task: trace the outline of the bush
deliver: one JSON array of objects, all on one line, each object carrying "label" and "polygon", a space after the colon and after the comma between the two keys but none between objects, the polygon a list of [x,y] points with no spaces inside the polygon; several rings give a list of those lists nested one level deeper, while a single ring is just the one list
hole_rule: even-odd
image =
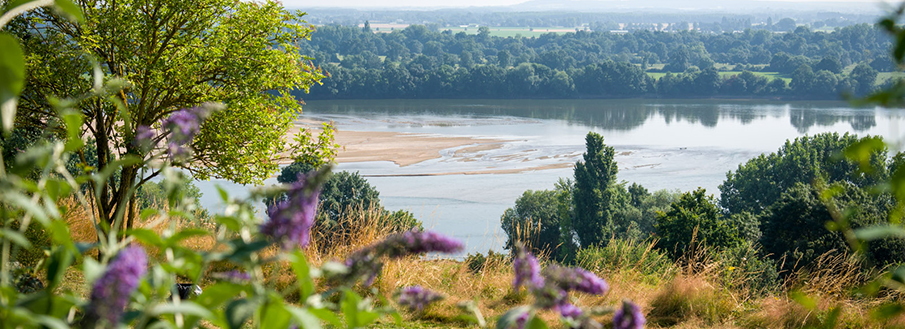
[{"label": "bush", "polygon": [[489,249],[486,256],[480,253],[468,254],[465,259],[465,262],[470,272],[475,274],[479,273],[489,266],[497,264],[502,264],[507,261],[507,256],[504,254],[495,252]]},{"label": "bush", "polygon": [[591,247],[582,249],[577,253],[576,261],[579,266],[593,271],[612,272],[626,270],[637,271],[645,275],[656,275],[661,276],[671,271],[674,267],[673,263],[665,252],[655,248],[656,241],[649,242],[634,240],[611,239],[604,247]]}]

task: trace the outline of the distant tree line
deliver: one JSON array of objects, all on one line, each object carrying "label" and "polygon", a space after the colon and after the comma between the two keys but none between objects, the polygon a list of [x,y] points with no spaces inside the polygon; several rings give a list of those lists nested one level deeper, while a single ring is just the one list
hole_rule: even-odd
[{"label": "distant tree line", "polygon": [[[368,26],[364,28],[333,25],[320,27],[302,53],[311,55],[330,75],[323,85],[313,87],[308,99],[399,98],[575,98],[628,97],[773,97],[815,99],[832,99],[844,92],[863,94],[876,88],[878,72],[895,71],[887,56],[890,44],[889,38],[867,24],[843,27],[831,33],[815,32],[800,26],[790,33],[777,34],[767,30],[747,30],[742,33],[652,32],[613,33],[580,31],[574,33],[546,34],[536,38],[491,36],[489,27],[481,27],[476,35],[433,30],[417,24],[391,33],[373,33]],[[729,69],[741,73],[726,75],[719,73]],[[654,79],[648,72],[666,72]]]},{"label": "distant tree line", "polygon": [[761,13],[741,14],[695,12],[644,11],[634,12],[601,12],[537,11],[515,12],[510,11],[500,12],[473,10],[451,10],[447,9],[431,11],[395,10],[363,11],[343,9],[319,9],[310,12],[306,19],[313,24],[322,25],[330,24],[351,25],[358,25],[364,22],[397,22],[403,24],[423,24],[433,29],[441,30],[446,27],[473,26],[537,28],[546,27],[572,27],[585,26],[595,31],[648,29],[646,30],[660,30],[667,24],[666,29],[676,30],[683,26],[687,29],[691,26],[707,32],[713,31],[717,33],[739,31],[754,27],[760,27],[778,31],[787,31],[795,29],[798,24],[803,23],[813,28],[834,28],[863,23],[874,23],[877,15],[830,12],[796,12],[793,17],[784,17]]}]

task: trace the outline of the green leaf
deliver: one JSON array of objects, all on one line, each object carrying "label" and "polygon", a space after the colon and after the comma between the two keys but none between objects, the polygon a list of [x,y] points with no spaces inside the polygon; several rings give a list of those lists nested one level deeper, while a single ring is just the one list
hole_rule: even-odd
[{"label": "green leaf", "polygon": [[32,245],[24,235],[16,231],[9,229],[4,228],[0,228],[0,236],[4,239],[8,240],[21,247],[27,249],[31,249]]},{"label": "green leaf", "polygon": [[195,298],[195,302],[209,309],[216,308],[220,305],[232,299],[245,290],[245,286],[227,282],[221,282],[204,288],[203,293]]},{"label": "green leaf", "polygon": [[29,198],[22,194],[15,191],[4,193],[1,195],[6,202],[23,210],[45,226],[49,224],[49,220],[47,215],[41,207],[36,204]]},{"label": "green leaf", "polygon": [[227,305],[226,310],[227,321],[229,328],[234,329],[242,328],[248,319],[254,314],[258,304],[247,299],[239,299],[231,302]]},{"label": "green leaf", "polygon": [[229,199],[228,193],[225,189],[218,185],[214,186],[217,190],[222,202],[227,203],[228,203]]},{"label": "green leaf", "polygon": [[333,326],[338,327],[342,327],[343,325],[342,321],[336,314],[331,311],[327,309],[321,308],[311,308],[307,310],[315,316]]},{"label": "green leaf", "polygon": [[310,268],[305,254],[300,251],[302,250],[296,250],[290,259],[292,262],[292,268],[294,269],[300,289],[300,301],[304,301],[314,292],[315,286],[310,274]]},{"label": "green leaf", "polygon": [[871,312],[872,317],[877,320],[884,321],[896,317],[904,312],[905,312],[905,306],[899,303],[887,303],[878,307]]},{"label": "green leaf", "polygon": [[366,326],[378,318],[380,314],[364,308],[363,302],[360,296],[352,290],[345,290],[343,299],[341,303],[341,308],[346,320],[346,324],[348,328],[357,328]]},{"label": "green leaf", "polygon": [[71,239],[70,231],[68,225],[63,221],[58,220],[56,221],[52,221],[50,231],[52,239],[57,245],[65,246],[69,248],[73,252],[77,251],[74,247],[73,243]]},{"label": "green leaf", "polygon": [[254,241],[250,243],[246,243],[240,239],[236,239],[238,240],[233,240],[235,247],[232,252],[228,257],[231,260],[237,263],[242,263],[247,260],[249,260],[249,258],[253,253],[263,249],[271,245],[271,243],[267,241]]},{"label": "green leaf", "polygon": [[531,310],[529,306],[521,306],[509,310],[502,316],[498,319],[496,329],[507,329],[516,327],[516,321],[518,318]]},{"label": "green leaf", "polygon": [[905,237],[905,228],[897,225],[876,225],[855,230],[855,237],[864,241],[871,241],[891,237]]},{"label": "green leaf", "polygon": [[178,305],[170,303],[155,306],[153,310],[152,314],[156,315],[167,314],[179,314],[196,316],[207,319],[213,318],[213,314],[207,309],[191,301],[183,301]]},{"label": "green leaf", "polygon": [[23,88],[25,83],[25,66],[24,53],[17,39],[9,34],[0,32],[0,49],[4,49],[0,53],[0,117],[4,133],[9,133],[13,128],[15,118],[17,99]]},{"label": "green leaf", "polygon": [[261,311],[262,317],[261,315],[262,320],[260,326],[262,328],[286,328],[289,326],[289,322],[292,316],[287,310],[284,304],[280,301],[272,301],[263,305],[263,309]]},{"label": "green leaf", "polygon": [[532,317],[532,319],[526,324],[525,328],[528,329],[548,329],[547,325],[543,320],[538,317]]},{"label": "green leaf", "polygon": [[154,246],[164,246],[164,240],[155,232],[151,230],[142,228],[138,228],[134,229],[131,229],[126,232],[126,235],[135,237],[139,241]]},{"label": "green leaf", "polygon": [[141,219],[147,219],[151,217],[152,216],[157,215],[161,212],[157,209],[153,208],[148,208],[141,211],[140,216]]},{"label": "green leaf", "polygon": [[84,17],[82,13],[81,8],[70,0],[55,0],[55,8],[58,12],[71,21],[80,23],[84,21]]},{"label": "green leaf", "polygon": [[60,284],[66,271],[73,262],[74,257],[69,249],[56,247],[47,261],[46,270],[47,268],[46,279],[48,283],[48,290],[51,291]]},{"label": "green leaf", "polygon": [[58,329],[67,329],[71,327],[67,323],[60,319],[45,315],[35,315],[35,322],[47,328]]},{"label": "green leaf", "polygon": [[65,146],[65,151],[72,152],[77,150],[84,146],[81,134],[81,129],[83,122],[83,116],[78,112],[70,110],[64,110],[61,114],[62,118],[65,123],[67,134],[67,140]]},{"label": "green leaf", "polygon": [[789,298],[796,302],[808,310],[813,311],[817,309],[817,305],[816,301],[809,296],[799,291],[794,291],[789,293]]},{"label": "green leaf", "polygon": [[285,308],[292,316],[295,320],[299,322],[300,328],[311,329],[317,329],[321,328],[320,322],[316,316],[305,310],[297,307],[289,306]]},{"label": "green leaf", "polygon": [[178,232],[169,238],[164,241],[167,246],[173,246],[186,239],[197,236],[205,236],[211,234],[208,231],[200,229],[183,229]]},{"label": "green leaf", "polygon": [[83,272],[85,276],[85,282],[89,283],[93,283],[95,281],[104,273],[105,267],[93,258],[89,257],[83,257]]}]

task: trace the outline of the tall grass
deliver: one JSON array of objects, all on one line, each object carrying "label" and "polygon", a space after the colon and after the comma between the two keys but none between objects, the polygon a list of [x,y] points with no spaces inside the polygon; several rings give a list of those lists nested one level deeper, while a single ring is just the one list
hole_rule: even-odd
[{"label": "tall grass", "polygon": [[[903,319],[873,320],[867,310],[881,303],[902,301],[901,296],[867,299],[858,297],[854,288],[874,278],[871,273],[864,273],[858,258],[838,253],[822,255],[815,266],[786,275],[786,279],[765,293],[755,293],[753,277],[759,275],[758,267],[745,267],[752,257],[760,257],[757,251],[746,247],[735,250],[714,250],[702,244],[692,243],[680,259],[673,261],[653,241],[612,239],[603,246],[581,249],[576,256],[576,264],[596,273],[609,282],[611,291],[605,296],[576,295],[573,302],[585,306],[616,306],[624,297],[633,300],[646,312],[651,327],[712,328],[801,328],[823,325],[834,308],[840,308],[839,327],[860,328],[903,327]],[[419,312],[402,311],[408,327],[474,327],[464,319],[458,303],[473,302],[490,323],[513,306],[531,302],[529,294],[512,290],[513,274],[508,256],[486,256],[481,267],[469,268],[468,262],[450,259],[408,258],[389,261],[372,287],[356,287],[359,292],[377,299],[392,299],[394,293],[404,286],[421,285],[447,296],[446,300]],[[392,227],[384,225],[380,208],[350,210],[330,229],[314,227],[307,258],[315,265],[331,260],[342,260],[355,250],[376,242],[393,233]],[[72,202],[66,218],[75,241],[92,242],[97,239],[88,212]],[[294,294],[295,278],[288,264],[277,263],[265,270],[266,281],[287,293],[287,302],[299,302]],[[214,240],[211,236],[199,236],[184,241],[184,247],[200,250],[210,250]],[[66,289],[85,291],[86,284],[78,271],[68,271]],[[807,308],[789,296],[790,290],[810,295],[816,302],[816,308]],[[163,230],[170,226],[154,217],[136,223],[136,227]],[[229,271],[235,265],[225,262],[212,265],[208,273]],[[556,313],[544,311],[538,314],[549,323],[558,323]],[[176,223],[181,228],[198,225],[190,221]],[[534,228],[526,228],[521,231],[527,239]],[[598,316],[597,320],[607,325],[609,316]],[[205,277],[201,282],[202,287],[211,281]],[[158,255],[159,251],[148,249],[149,254]],[[378,325],[392,327],[392,323],[386,322]]]}]

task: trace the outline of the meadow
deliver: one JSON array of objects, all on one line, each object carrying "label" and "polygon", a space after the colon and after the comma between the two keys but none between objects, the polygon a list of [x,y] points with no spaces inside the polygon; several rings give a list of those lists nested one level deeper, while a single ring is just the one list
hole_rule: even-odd
[{"label": "meadow", "polygon": [[[758,275],[738,266],[731,266],[723,255],[705,247],[690,249],[686,257],[674,262],[655,247],[656,241],[611,240],[606,247],[584,250],[579,253],[578,265],[591,271],[608,282],[611,290],[603,296],[575,295],[571,302],[590,308],[615,306],[623,299],[630,299],[640,306],[647,319],[649,328],[805,328],[822,327],[830,317],[838,316],[838,328],[891,328],[905,325],[904,317],[884,318],[871,310],[880,305],[889,304],[902,298],[898,293],[889,293],[879,298],[863,299],[857,287],[873,279],[861,271],[861,264],[853,258],[826,255],[812,271],[789,274],[779,286],[758,288],[750,278]],[[474,304],[487,323],[492,324],[509,309],[531,302],[532,297],[523,290],[513,290],[513,267],[508,255],[490,252],[486,254],[470,254],[463,260],[428,256],[404,258],[387,262],[374,284],[370,287],[356,286],[353,290],[365,297],[388,302],[401,287],[419,285],[442,294],[446,298],[420,311],[400,309],[404,321],[400,324],[387,317],[378,319],[373,328],[478,328],[462,309]],[[379,213],[349,209],[341,222],[345,233],[326,236],[313,233],[311,242],[304,252],[312,266],[320,266],[328,261],[346,258],[354,251],[379,241],[392,233],[386,226],[378,224]],[[63,205],[73,209],[65,219],[75,241],[89,242],[96,240],[95,231],[86,213],[72,200],[63,200]],[[279,291],[290,290],[296,284],[291,265],[286,261],[265,268],[265,284]],[[75,266],[66,271],[63,288],[85,296],[90,294],[82,272]],[[184,240],[181,246],[200,251],[209,251],[215,240],[210,236],[199,236]],[[228,262],[212,264],[198,284],[203,288],[216,283],[212,274],[232,270]],[[210,229],[212,224],[203,220],[178,220],[179,229]],[[558,323],[559,314],[553,310],[538,311],[538,316],[550,324]],[[149,218],[139,226],[162,233],[166,225]],[[145,245],[149,257],[165,262],[165,255],[153,246]],[[263,255],[279,253],[278,247],[272,246],[263,251]],[[597,320],[609,328],[609,316],[598,316]],[[542,267],[551,263],[541,256]],[[290,293],[287,303],[296,297]],[[317,287],[326,282],[317,280]]]}]

